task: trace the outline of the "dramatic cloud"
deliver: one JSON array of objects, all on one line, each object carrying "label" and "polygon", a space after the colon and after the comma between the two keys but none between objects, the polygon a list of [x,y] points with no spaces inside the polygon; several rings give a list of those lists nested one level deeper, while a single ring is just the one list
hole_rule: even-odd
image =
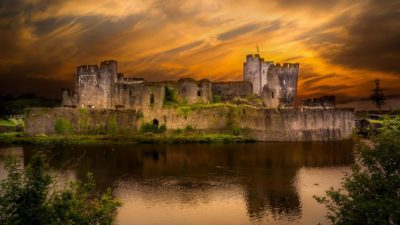
[{"label": "dramatic cloud", "polygon": [[169,80],[188,76],[198,79],[207,78],[213,80],[242,80],[242,65],[246,54],[256,53],[257,45],[264,58],[277,62],[300,62],[299,93],[302,97],[333,94],[344,100],[368,96],[374,84],[373,79],[381,79],[387,95],[400,96],[400,63],[400,2],[395,0],[380,1],[376,0],[355,1],[335,0],[318,1],[292,0],[267,1],[263,0],[206,0],[202,1],[172,0],[125,1],[121,0],[0,0],[0,94],[29,92],[58,97],[62,87],[73,88],[75,66],[83,64],[94,64],[107,59],[118,59],[120,72],[150,80]]}]

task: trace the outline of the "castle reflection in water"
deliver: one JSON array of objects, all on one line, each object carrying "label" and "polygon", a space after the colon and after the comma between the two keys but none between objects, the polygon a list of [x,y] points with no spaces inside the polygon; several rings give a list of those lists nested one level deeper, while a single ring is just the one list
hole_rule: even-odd
[{"label": "castle reflection in water", "polygon": [[[51,156],[51,162],[56,171],[64,176],[70,175],[74,178],[82,179],[86,177],[87,172],[93,172],[96,181],[99,189],[112,187],[123,192],[128,192],[132,187],[145,193],[141,198],[155,202],[178,203],[184,206],[209,201],[216,192],[221,193],[227,192],[231,189],[240,190],[244,199],[248,218],[256,220],[270,214],[274,218],[291,218],[295,219],[301,217],[302,206],[295,182],[296,175],[301,168],[315,168],[349,166],[353,161],[352,142],[306,142],[304,143],[268,143],[211,145],[201,144],[161,145],[129,145],[81,147],[52,149],[48,151]],[[23,151],[24,163],[28,163],[35,149],[26,146]],[[75,163],[76,158],[80,163]]]}]

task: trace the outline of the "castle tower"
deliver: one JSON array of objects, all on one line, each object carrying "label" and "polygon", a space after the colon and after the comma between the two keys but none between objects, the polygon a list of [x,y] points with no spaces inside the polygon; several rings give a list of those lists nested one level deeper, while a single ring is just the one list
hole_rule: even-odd
[{"label": "castle tower", "polygon": [[259,54],[255,54],[254,56],[252,55],[247,55],[246,57],[246,61],[243,66],[243,80],[252,83],[253,87],[253,93],[259,96],[261,96],[263,88],[267,83],[268,81],[268,71],[269,67],[274,63],[271,61],[264,61],[263,57],[262,59]]},{"label": "castle tower", "polygon": [[88,107],[94,105],[95,105],[95,100],[93,97],[97,92],[98,79],[97,75],[99,69],[97,65],[81,65],[83,66],[78,66],[76,72],[76,90],[78,94],[78,101],[80,107]]},{"label": "castle tower", "polygon": [[115,83],[118,82],[117,65],[117,61],[111,60],[107,60],[109,61],[105,61],[101,62],[99,71],[98,76],[99,85],[98,85],[102,92],[98,93],[101,100],[100,104],[104,107],[107,108],[111,108],[113,107],[112,102],[112,96],[114,89]]},{"label": "castle tower", "polygon": [[263,88],[261,97],[263,101],[264,106],[269,108],[286,107],[290,107],[294,106],[295,101],[297,97],[297,89],[299,68],[299,64],[295,64],[285,63],[281,66],[278,62],[276,65],[272,65],[269,67],[268,74],[267,78],[268,78],[267,84]]}]

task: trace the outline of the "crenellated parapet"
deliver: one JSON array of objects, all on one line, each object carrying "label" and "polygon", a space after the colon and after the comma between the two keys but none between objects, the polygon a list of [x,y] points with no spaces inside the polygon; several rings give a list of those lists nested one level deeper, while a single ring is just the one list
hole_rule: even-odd
[{"label": "crenellated parapet", "polygon": [[76,70],[76,74],[79,76],[80,75],[97,75],[97,74],[99,70],[99,66],[97,65],[80,65],[82,66],[78,66]]},{"label": "crenellated parapet", "polygon": [[[214,83],[205,79],[199,81],[189,78],[182,78],[177,81],[161,82],[145,82],[144,79],[130,76],[126,76],[122,73],[118,73],[118,63],[114,60],[107,60],[102,62],[98,65],[80,65],[76,69],[77,86],[76,84],[77,104],[81,107],[89,107],[110,108],[123,106],[126,107],[145,108],[148,106],[163,105],[161,104],[152,104],[150,100],[152,96],[166,96],[171,99],[162,101],[170,102],[173,99],[180,103],[194,104],[199,103],[211,103],[215,97],[216,100],[229,101],[236,98],[262,98],[265,107],[270,108],[293,106],[297,93],[297,84],[299,69],[299,63],[285,63],[281,64],[266,60],[258,54],[246,55],[246,60],[243,65],[243,81],[229,82],[218,82]],[[71,95],[65,93],[65,99],[71,99]],[[165,93],[160,94],[164,89]],[[153,89],[158,91],[153,93]],[[148,96],[143,95],[147,92]]]}]

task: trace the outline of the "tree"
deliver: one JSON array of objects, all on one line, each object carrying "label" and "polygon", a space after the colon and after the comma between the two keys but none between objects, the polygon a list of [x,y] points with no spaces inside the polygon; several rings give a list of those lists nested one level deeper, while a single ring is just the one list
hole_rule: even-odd
[{"label": "tree", "polygon": [[381,112],[382,107],[385,103],[385,98],[383,93],[383,89],[380,86],[380,81],[381,80],[377,79],[375,81],[375,90],[374,88],[373,93],[370,97],[371,101],[373,101],[380,112]]},{"label": "tree", "polygon": [[328,219],[334,224],[339,225],[362,224],[400,224],[400,116],[394,119],[385,119],[382,127],[377,135],[371,138],[372,143],[367,144],[361,141],[357,141],[355,156],[356,156],[356,162],[352,170],[352,174],[345,177],[341,189],[331,189],[326,192],[326,196],[322,197],[315,197],[318,202],[325,204],[328,210]]},{"label": "tree", "polygon": [[30,164],[23,170],[15,158],[7,159],[5,168],[8,172],[7,178],[0,182],[0,224],[10,225],[29,224],[35,225],[62,224],[105,225],[114,223],[118,207],[121,205],[113,196],[110,189],[100,195],[96,194],[95,189],[95,185],[92,176],[88,174],[88,181],[84,183],[78,181],[70,182],[68,187],[54,189],[55,183],[54,178],[49,173],[49,167],[43,154],[39,153],[34,156]]}]

